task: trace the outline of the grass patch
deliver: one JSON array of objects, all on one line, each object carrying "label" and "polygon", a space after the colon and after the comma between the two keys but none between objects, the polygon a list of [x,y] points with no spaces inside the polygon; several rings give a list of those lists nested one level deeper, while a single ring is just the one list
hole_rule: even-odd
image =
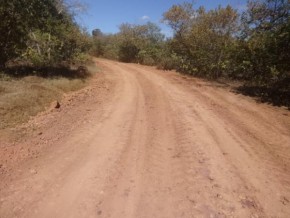
[{"label": "grass patch", "polygon": [[[55,73],[54,74],[51,68],[48,74],[47,71],[37,71],[37,72],[25,69],[28,72],[24,74],[19,74],[19,69],[14,75],[12,69],[9,69],[9,73],[5,72],[0,73],[0,129],[3,129],[13,127],[21,123],[27,122],[31,116],[33,116],[42,111],[51,104],[52,101],[61,100],[64,93],[78,90],[82,88],[86,85],[88,76],[83,76],[82,71],[80,76],[74,76],[73,73],[67,70],[62,74],[60,70]],[[90,66],[89,72],[97,72],[96,67]],[[77,72],[76,68],[75,72]]]}]

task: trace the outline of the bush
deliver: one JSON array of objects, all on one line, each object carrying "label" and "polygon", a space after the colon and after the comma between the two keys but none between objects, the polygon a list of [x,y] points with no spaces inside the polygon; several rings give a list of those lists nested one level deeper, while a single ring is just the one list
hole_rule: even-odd
[{"label": "bush", "polygon": [[5,65],[7,62],[17,58],[21,58],[37,66],[54,64],[69,60],[81,53],[87,52],[91,45],[88,35],[75,23],[74,18],[62,1],[56,0],[33,0],[29,1],[25,0],[11,0],[9,1],[0,1],[0,32],[0,46],[1,50],[0,55],[0,67]]},{"label": "bush", "polygon": [[137,56],[139,52],[140,51],[138,47],[133,43],[129,41],[125,41],[120,45],[118,54],[119,58],[120,61],[125,62],[136,62],[137,58]]}]

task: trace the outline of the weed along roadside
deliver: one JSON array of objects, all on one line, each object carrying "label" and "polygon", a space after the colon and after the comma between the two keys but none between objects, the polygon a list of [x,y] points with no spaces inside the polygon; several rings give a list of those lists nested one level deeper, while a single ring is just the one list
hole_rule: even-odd
[{"label": "weed along roadside", "polygon": [[11,68],[8,73],[1,72],[0,76],[0,129],[10,128],[26,122],[33,116],[46,109],[50,106],[52,102],[61,102],[63,95],[70,92],[79,90],[85,87],[88,83],[91,77],[97,72],[97,68],[91,63],[86,66],[74,67],[75,70],[67,68],[37,69],[40,71],[35,71],[30,68],[26,69],[25,67],[21,67],[21,74],[15,68],[13,72]]}]

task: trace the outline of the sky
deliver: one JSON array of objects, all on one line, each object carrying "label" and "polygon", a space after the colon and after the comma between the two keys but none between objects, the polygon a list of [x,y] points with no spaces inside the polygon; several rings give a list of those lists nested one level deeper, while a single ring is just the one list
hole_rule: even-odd
[{"label": "sky", "polygon": [[[165,12],[174,4],[179,4],[184,2],[184,0],[115,0],[81,0],[80,2],[86,6],[86,11],[80,15],[78,15],[77,20],[80,25],[86,28],[90,32],[94,29],[98,28],[104,33],[114,33],[118,32],[118,26],[123,23],[139,24],[143,24],[149,21],[156,23],[161,27],[162,31],[166,36],[170,36],[172,33],[169,27],[161,23],[162,15]],[[229,4],[238,9],[242,10],[245,8],[247,0],[200,0],[195,0],[194,7],[198,7],[202,5],[207,9],[211,9],[215,8],[219,5],[225,6]],[[190,0],[187,1],[191,2]]]}]

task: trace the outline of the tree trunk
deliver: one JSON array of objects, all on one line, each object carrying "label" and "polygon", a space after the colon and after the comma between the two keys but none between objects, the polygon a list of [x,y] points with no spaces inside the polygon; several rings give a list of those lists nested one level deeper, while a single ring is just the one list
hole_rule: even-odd
[{"label": "tree trunk", "polygon": [[49,40],[48,45],[48,49],[47,54],[48,52],[48,59],[50,63],[51,59],[51,49],[50,45],[51,39],[51,34],[49,34],[48,42]]},{"label": "tree trunk", "polygon": [[37,49],[38,55],[41,55],[41,51],[38,41],[37,43],[37,39],[34,33],[32,31],[31,34],[33,37],[35,41]]}]

